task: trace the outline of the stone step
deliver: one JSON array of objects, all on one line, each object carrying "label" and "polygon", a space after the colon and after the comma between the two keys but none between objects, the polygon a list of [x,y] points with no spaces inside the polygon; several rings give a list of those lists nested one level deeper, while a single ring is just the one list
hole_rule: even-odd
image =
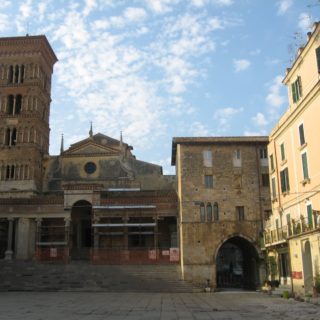
[{"label": "stone step", "polygon": [[203,289],[196,287],[191,284],[181,280],[179,266],[175,265],[119,265],[121,266],[92,265],[87,262],[73,262],[67,265],[47,264],[41,264],[29,261],[0,261],[0,291],[93,291],[98,292],[102,291],[107,292],[199,292]]}]

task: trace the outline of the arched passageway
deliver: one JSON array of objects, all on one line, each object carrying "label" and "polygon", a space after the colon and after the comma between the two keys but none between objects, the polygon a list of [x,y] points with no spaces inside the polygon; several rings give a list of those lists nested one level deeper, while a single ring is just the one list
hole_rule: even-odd
[{"label": "arched passageway", "polygon": [[259,284],[259,257],[256,248],[249,241],[241,237],[237,236],[229,239],[222,244],[218,251],[216,258],[216,272],[217,287],[222,288],[236,288],[255,289]]},{"label": "arched passageway", "polygon": [[90,255],[90,249],[92,246],[92,206],[88,201],[82,200],[78,201],[73,205],[71,213],[71,238],[70,236],[71,258],[74,259],[89,259]]}]

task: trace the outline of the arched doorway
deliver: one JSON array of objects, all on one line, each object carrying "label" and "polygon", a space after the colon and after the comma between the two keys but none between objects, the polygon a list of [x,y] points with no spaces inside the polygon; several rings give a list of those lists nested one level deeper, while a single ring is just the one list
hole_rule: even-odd
[{"label": "arched doorway", "polygon": [[72,208],[71,215],[71,246],[71,252],[70,254],[72,259],[78,260],[85,259],[89,259],[90,255],[90,249],[92,246],[92,207],[89,202],[84,200],[80,200],[75,203]]},{"label": "arched doorway", "polygon": [[303,244],[303,257],[302,262],[303,260],[303,265],[304,283],[305,293],[312,293],[313,273],[311,250],[310,242],[306,240]]},{"label": "arched doorway", "polygon": [[259,284],[259,257],[256,249],[253,244],[243,237],[235,236],[224,242],[220,247],[216,256],[216,275],[217,287],[222,288],[236,288],[255,289]]}]

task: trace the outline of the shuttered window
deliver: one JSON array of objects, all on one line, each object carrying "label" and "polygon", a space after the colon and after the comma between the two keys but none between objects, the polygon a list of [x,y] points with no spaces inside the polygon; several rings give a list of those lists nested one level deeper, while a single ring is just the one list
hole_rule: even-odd
[{"label": "shuttered window", "polygon": [[289,179],[288,168],[283,169],[285,170],[280,171],[281,188],[281,192],[284,193],[289,191],[290,190]]},{"label": "shuttered window", "polygon": [[317,65],[318,69],[318,73],[320,73],[320,48],[319,46],[316,50]]},{"label": "shuttered window", "polygon": [[307,157],[307,153],[305,152],[301,155],[302,161],[303,177],[303,179],[309,179],[308,166]]},{"label": "shuttered window", "polygon": [[299,127],[299,132],[300,144],[301,146],[305,144],[305,140],[304,129],[304,127],[302,123]]}]

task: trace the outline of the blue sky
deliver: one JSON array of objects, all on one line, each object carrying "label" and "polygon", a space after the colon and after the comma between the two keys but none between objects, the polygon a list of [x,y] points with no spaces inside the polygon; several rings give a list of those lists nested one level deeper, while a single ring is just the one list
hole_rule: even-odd
[{"label": "blue sky", "polygon": [[306,41],[306,34],[311,28],[313,22],[319,20],[320,4],[319,0],[80,0],[76,1],[60,0],[31,0],[15,1],[1,0],[0,5],[0,36],[13,36],[45,34],[52,46],[59,60],[54,69],[50,125],[50,154],[59,154],[61,134],[65,134],[65,147],[88,136],[89,126],[92,120],[94,133],[100,132],[118,139],[122,129],[124,141],[134,146],[134,153],[138,159],[161,164],[165,173],[173,173],[175,169],[170,166],[172,136],[267,135],[287,106],[287,92],[281,81],[285,73],[285,69],[291,65],[298,47]]}]

